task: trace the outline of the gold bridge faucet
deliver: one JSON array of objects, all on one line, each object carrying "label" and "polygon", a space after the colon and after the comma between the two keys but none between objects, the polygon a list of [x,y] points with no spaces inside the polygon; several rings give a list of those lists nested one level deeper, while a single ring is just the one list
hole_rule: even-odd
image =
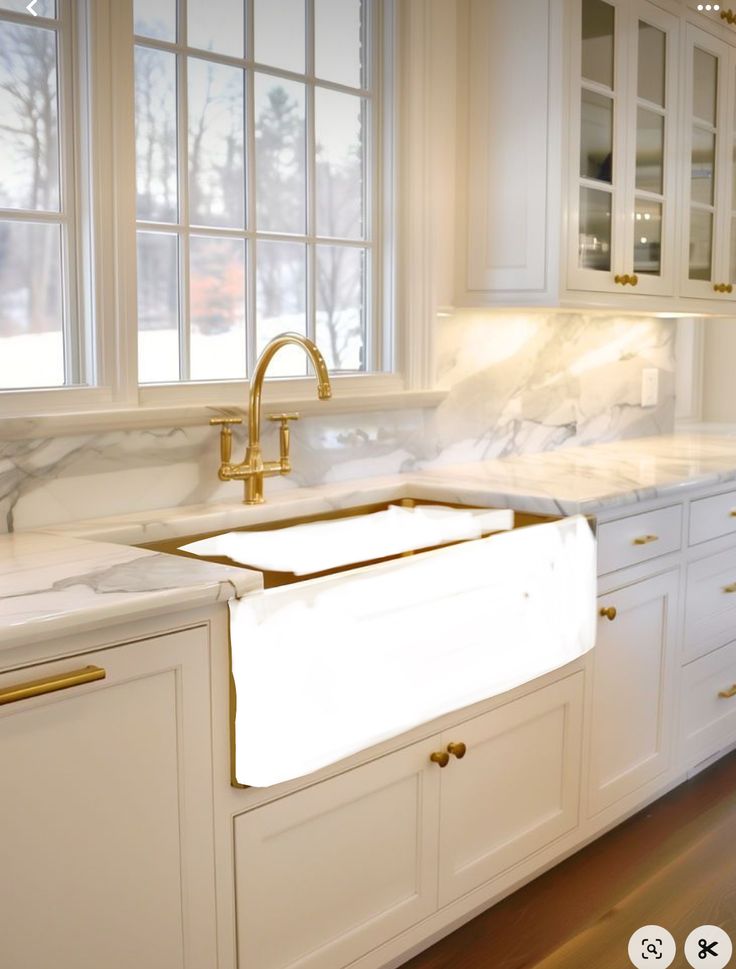
[{"label": "gold bridge faucet", "polygon": [[221,459],[218,475],[221,480],[243,480],[245,484],[244,502],[250,504],[264,503],[263,482],[264,477],[290,473],[291,469],[289,457],[290,438],[289,421],[298,419],[300,415],[284,413],[271,415],[267,419],[280,422],[280,457],[278,461],[263,462],[260,441],[260,427],[261,399],[266,371],[272,358],[282,347],[292,344],[302,347],[312,362],[318,385],[318,398],[323,401],[331,398],[331,386],[325,360],[317,347],[311,340],[294,333],[283,333],[269,342],[258,359],[252,377],[249,396],[248,425],[249,436],[247,449],[242,464],[232,464],[232,425],[242,423],[242,417],[220,417],[210,419],[210,425],[221,425],[220,445]]}]

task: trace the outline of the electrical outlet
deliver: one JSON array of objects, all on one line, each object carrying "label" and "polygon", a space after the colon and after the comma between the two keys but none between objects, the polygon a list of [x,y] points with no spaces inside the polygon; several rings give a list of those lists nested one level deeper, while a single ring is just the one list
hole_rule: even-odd
[{"label": "electrical outlet", "polygon": [[652,407],[657,405],[659,401],[659,370],[656,368],[645,368],[642,372],[641,397],[641,407]]}]

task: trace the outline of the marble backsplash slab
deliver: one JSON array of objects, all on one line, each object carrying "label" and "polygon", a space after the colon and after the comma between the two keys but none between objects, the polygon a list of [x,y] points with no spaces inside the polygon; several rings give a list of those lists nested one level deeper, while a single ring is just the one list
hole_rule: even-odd
[{"label": "marble backsplash slab", "polygon": [[[265,487],[271,491],[590,443],[671,432],[674,425],[674,322],[666,320],[552,313],[489,314],[478,311],[460,311],[452,318],[437,322],[438,385],[449,391],[438,408],[330,414],[304,418],[291,435],[293,472],[288,478],[270,479]],[[89,518],[187,504],[238,500],[242,486],[217,480],[218,437],[209,426],[121,431],[19,441],[0,441],[0,533]],[[656,407],[641,408],[641,371],[649,366],[660,370],[660,402]],[[276,431],[264,427],[264,451],[278,451]],[[244,445],[243,429],[236,429],[236,456]]]}]

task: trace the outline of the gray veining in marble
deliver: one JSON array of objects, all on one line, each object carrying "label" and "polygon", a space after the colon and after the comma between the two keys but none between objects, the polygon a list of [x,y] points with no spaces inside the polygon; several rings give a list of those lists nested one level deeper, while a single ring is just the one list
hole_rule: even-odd
[{"label": "gray veining in marble", "polygon": [[[439,408],[377,411],[363,414],[325,413],[304,418],[292,431],[292,475],[265,483],[271,497],[301,487],[418,470],[672,431],[674,408],[674,328],[672,322],[647,318],[596,317],[579,314],[494,314],[465,310],[438,324],[438,383],[450,392]],[[217,480],[218,436],[208,427],[121,431],[20,441],[0,441],[0,533],[173,506],[237,501],[241,486]],[[661,401],[656,408],[642,409],[639,403],[642,368],[652,366],[660,369]],[[264,453],[276,453],[278,445],[275,428],[264,427]],[[244,447],[243,429],[236,430],[236,453]]]}]

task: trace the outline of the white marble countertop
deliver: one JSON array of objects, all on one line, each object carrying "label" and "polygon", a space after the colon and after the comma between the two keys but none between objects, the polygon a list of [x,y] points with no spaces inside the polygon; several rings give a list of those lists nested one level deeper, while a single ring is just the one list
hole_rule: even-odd
[{"label": "white marble countertop", "polygon": [[592,514],[644,500],[683,494],[688,489],[736,481],[736,436],[687,433],[564,449],[459,466],[429,466],[411,473],[285,491],[271,497],[261,506],[243,506],[237,484],[233,484],[233,501],[225,504],[182,507],[71,524],[57,528],[0,537],[0,648],[36,638],[88,629],[129,618],[138,618],[185,604],[190,607],[226,600],[261,588],[261,574],[128,547],[133,544],[214,531],[356,505],[363,505],[409,495],[482,504],[553,515]]}]

